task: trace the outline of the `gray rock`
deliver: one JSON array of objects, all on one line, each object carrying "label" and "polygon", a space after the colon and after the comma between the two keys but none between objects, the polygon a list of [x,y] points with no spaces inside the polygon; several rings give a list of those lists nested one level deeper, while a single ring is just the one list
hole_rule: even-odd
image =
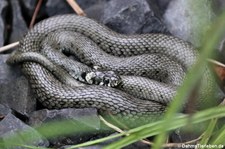
[{"label": "gray rock", "polygon": [[157,32],[162,32],[166,31],[166,29],[162,22],[159,14],[156,14],[158,11],[153,10],[158,7],[154,6],[149,6],[146,0],[122,0],[124,1],[118,0],[112,0],[105,4],[105,7],[103,13],[102,22],[112,29],[120,33],[132,34],[136,33]]},{"label": "gray rock", "polygon": [[[134,143],[125,147],[122,148],[125,149],[149,149],[150,148],[149,145],[143,144],[145,143],[138,142],[136,143]],[[108,145],[110,145],[106,143],[106,145],[104,142],[104,145],[96,145],[84,147],[77,148],[80,149],[101,149]],[[72,146],[64,146],[59,149],[66,149]]]},{"label": "gray rock", "polygon": [[[93,146],[83,147],[77,148],[80,149],[102,149],[104,147],[99,145],[95,145]],[[70,146],[66,145],[68,146],[63,146],[58,149],[69,149],[67,148],[72,147]]]},{"label": "gray rock", "polygon": [[[30,116],[30,118],[29,123],[32,125],[39,126],[44,123],[48,122],[66,120],[72,120],[72,125],[74,125],[74,128],[79,128],[80,133],[79,131],[75,134],[71,134],[70,136],[61,136],[57,138],[49,140],[54,146],[55,147],[60,147],[65,145],[74,144],[75,144],[87,141],[94,138],[99,132],[100,134],[100,121],[98,117],[97,118],[97,113],[96,109],[77,109],[67,108],[69,109],[55,110],[49,110],[45,109],[33,112]],[[83,132],[86,131],[87,129],[87,132]]]},{"label": "gray rock", "polygon": [[[166,10],[170,2],[174,0],[155,0],[155,1],[159,7],[161,12],[164,13]],[[150,0],[150,1],[151,1],[152,0]]]},{"label": "gray rock", "polygon": [[[138,142],[133,143],[125,147],[122,148],[124,149],[149,149],[150,146],[142,142],[138,141]],[[118,138],[111,139],[99,144],[99,145],[103,146],[103,147],[113,143],[120,140],[121,138],[122,140],[122,137],[118,137]],[[117,132],[110,135],[113,135],[111,136],[118,134]]]},{"label": "gray rock", "polygon": [[[66,1],[58,0],[48,0],[46,4],[46,11],[49,17],[50,16],[57,15],[57,14],[61,14],[74,13],[75,15],[75,12],[71,7]],[[78,0],[76,1],[79,6],[84,10],[85,10],[86,13],[86,10],[84,9],[88,9],[94,6],[95,5],[103,5],[101,4],[108,0],[105,0]],[[92,15],[93,17],[93,14]]]},{"label": "gray rock", "polygon": [[14,0],[12,1],[11,2],[12,18],[12,30],[9,41],[10,43],[19,41],[27,31],[28,29],[25,21],[23,17],[22,16],[21,12],[21,8],[18,0]]},{"label": "gray rock", "polygon": [[[77,149],[101,149],[110,144],[114,142],[119,141],[119,139],[123,139],[120,137],[118,138],[112,139],[104,142],[97,145],[89,146],[85,147],[81,147]],[[149,145],[146,144],[141,142],[136,142],[134,143],[133,143],[125,147],[122,148],[124,149],[149,149]],[[59,149],[66,149],[72,146],[66,145],[68,146],[63,146]],[[115,134],[111,134],[114,135],[118,133],[113,133]]]},{"label": "gray rock", "polygon": [[0,104],[0,119],[4,118],[6,115],[12,112],[12,110],[8,107],[4,105]]},{"label": "gray rock", "polygon": [[223,0],[217,0],[223,9],[225,6],[225,1]]},{"label": "gray rock", "polygon": [[[200,125],[194,126],[196,125],[192,126],[188,127],[188,126],[182,130],[183,129],[178,129],[171,133],[169,137],[170,142],[173,143],[181,143],[190,141],[195,139],[199,137],[205,130],[204,126]],[[168,149],[179,149],[181,148],[176,148],[171,147],[171,148]],[[195,127],[196,128],[197,126],[198,130],[196,131]],[[192,143],[195,144],[197,143]],[[185,148],[184,146],[183,148]],[[186,129],[188,130],[185,130]]]},{"label": "gray rock", "polygon": [[73,10],[65,0],[48,0],[45,6],[46,7],[45,9],[47,13],[48,16],[53,16],[59,14],[74,13],[76,13]]},{"label": "gray rock", "polygon": [[[29,126],[24,123],[20,120],[10,113],[6,115],[4,119],[0,121],[0,137],[1,139],[5,144],[4,148],[6,149],[10,149],[14,148],[18,149],[22,149],[25,147],[21,147],[17,146],[10,147],[10,145],[16,144],[27,145],[31,145],[43,147],[47,147],[49,145],[48,141],[41,136],[38,132]],[[30,135],[26,135],[18,134],[19,132],[20,131],[28,131]],[[15,138],[15,134],[16,136],[17,134],[19,135]],[[7,146],[8,144],[9,146]]]},{"label": "gray rock", "polygon": [[28,115],[26,114],[34,110],[36,106],[36,100],[35,100],[31,97],[31,93],[27,79],[22,75],[18,67],[17,66],[13,67],[10,66],[6,64],[6,61],[8,57],[8,55],[0,55],[0,103],[6,105],[23,115]]},{"label": "gray rock", "polygon": [[211,8],[211,1],[207,0],[200,0],[196,1],[194,0],[186,1],[188,0],[173,0],[169,5],[164,15],[165,22],[169,31],[175,36],[176,36],[182,39],[190,42],[196,46],[200,46],[203,35],[203,32],[207,30],[207,29],[211,23],[215,16],[215,15]]},{"label": "gray rock", "polygon": [[[31,19],[32,16],[34,12],[37,2],[38,1],[30,0],[22,0],[24,1],[20,1],[20,3],[22,7],[23,12],[25,12],[25,15]],[[39,12],[38,14],[40,14]]]},{"label": "gray rock", "polygon": [[150,147],[150,146],[144,143],[140,142],[136,142],[136,143],[131,144],[123,148],[126,149],[149,149]]},{"label": "gray rock", "polygon": [[[95,109],[90,108],[82,109],[66,108],[68,109],[55,110],[51,110],[45,109],[37,111],[35,111],[29,116],[30,118],[29,123],[32,125],[39,125],[43,123],[49,122],[54,120],[71,119],[78,121],[81,123],[83,123],[88,126],[96,129],[100,129],[100,123],[99,119],[97,115],[97,110]],[[85,117],[89,117],[92,119],[87,120],[83,118]]]},{"label": "gray rock", "polygon": [[91,18],[100,22],[103,15],[104,8],[105,4],[105,2],[101,2],[101,3],[96,4],[84,10],[88,17]]},{"label": "gray rock", "polygon": [[214,0],[213,3],[213,7],[214,11],[220,15],[224,10],[225,6],[225,1],[223,0]]},{"label": "gray rock", "polygon": [[0,3],[0,47],[4,45],[5,41],[6,31],[5,22],[6,12],[8,4],[8,2],[4,0],[1,0]]},{"label": "gray rock", "polygon": [[109,0],[76,0],[76,1],[78,4],[82,9],[86,9],[91,7],[96,4],[100,4],[106,2],[107,1],[111,1]]}]

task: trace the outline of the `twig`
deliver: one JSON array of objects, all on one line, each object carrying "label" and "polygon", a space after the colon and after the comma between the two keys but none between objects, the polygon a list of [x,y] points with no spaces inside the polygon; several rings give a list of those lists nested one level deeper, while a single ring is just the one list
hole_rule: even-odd
[{"label": "twig", "polygon": [[[181,143],[167,143],[161,146],[165,148],[174,147],[181,147],[183,145],[192,144],[197,142],[202,139],[202,138],[204,134],[204,132],[202,135],[197,138],[193,140]],[[120,133],[124,133],[124,131],[112,124],[108,122],[101,116],[99,116],[100,120],[102,120],[104,123],[105,124],[109,127],[116,131]],[[154,145],[154,143],[149,141],[143,140],[141,140],[141,142],[149,145]],[[129,136],[129,134],[126,134],[126,136]]]},{"label": "twig", "polygon": [[[34,24],[35,20],[40,9],[41,5],[43,1],[44,0],[38,0],[38,2],[33,15],[32,18],[32,19],[30,23],[29,28],[32,28]],[[17,42],[15,42],[7,45],[0,48],[0,53],[4,51],[6,51],[10,49],[18,46],[19,45],[19,41]]]},{"label": "twig", "polygon": [[35,20],[40,9],[41,5],[43,1],[44,0],[38,0],[38,2],[35,9],[34,13],[32,17],[32,19],[29,26],[30,30],[32,28],[35,22]]},{"label": "twig", "polygon": [[[67,0],[67,1],[69,4],[74,10],[77,14],[82,16],[86,16],[86,14],[84,12],[74,0]],[[34,24],[36,17],[40,9],[41,5],[43,1],[44,0],[39,0],[35,9],[34,13],[32,17],[32,19],[30,23],[29,28],[32,28]],[[16,43],[12,43],[8,45],[4,46],[0,48],[0,53],[4,51],[6,51],[10,49],[18,46],[19,44],[19,42],[14,42]]]},{"label": "twig", "polygon": [[224,64],[212,59],[208,59],[209,62],[213,64],[215,64],[224,68],[225,68],[225,64]]},{"label": "twig", "polygon": [[225,65],[224,64],[217,61],[216,60],[208,59],[208,63],[209,62],[213,65],[213,69],[220,81],[221,85],[224,85],[225,77]]},{"label": "twig", "polygon": [[86,15],[79,5],[77,4],[75,0],[66,0],[68,3],[78,15],[82,16],[86,16]]},{"label": "twig", "polygon": [[2,47],[0,47],[0,53],[4,51],[6,51],[12,48],[14,48],[18,46],[19,44],[19,42],[16,42],[12,43]]},{"label": "twig", "polygon": [[163,147],[181,147],[183,145],[192,144],[197,142],[202,139],[202,136],[204,135],[202,135],[197,138],[193,140],[181,143],[168,143],[163,145]]},{"label": "twig", "polygon": [[[104,123],[105,124],[109,127],[116,131],[120,133],[124,133],[125,132],[116,126],[108,122],[101,116],[99,116],[100,120],[102,120]],[[141,140],[141,142],[149,145],[152,145],[152,143],[148,141],[144,140]],[[129,134],[126,134],[127,137]]]},{"label": "twig", "polygon": [[116,126],[106,121],[103,117],[99,115],[100,120],[101,120],[109,127],[117,131],[118,132],[123,133],[121,132],[125,132]]}]

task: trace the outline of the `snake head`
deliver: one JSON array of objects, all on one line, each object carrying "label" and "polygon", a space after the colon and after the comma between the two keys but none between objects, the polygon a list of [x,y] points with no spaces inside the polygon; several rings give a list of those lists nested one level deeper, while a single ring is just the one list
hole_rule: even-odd
[{"label": "snake head", "polygon": [[86,73],[85,80],[88,84],[92,84],[105,86],[114,87],[118,86],[121,82],[121,80],[120,76],[115,73],[116,72],[110,71],[94,71]]}]

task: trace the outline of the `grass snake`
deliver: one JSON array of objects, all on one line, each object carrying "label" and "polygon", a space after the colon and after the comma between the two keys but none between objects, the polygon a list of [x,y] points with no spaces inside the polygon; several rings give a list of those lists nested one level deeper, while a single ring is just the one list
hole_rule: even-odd
[{"label": "grass snake", "polygon": [[[75,15],[62,15],[49,18],[35,25],[25,36],[20,42],[19,50],[15,51],[8,60],[9,63],[20,63],[23,71],[27,77],[36,96],[43,105],[49,108],[66,108],[70,107],[74,108],[96,108],[102,112],[108,112],[129,119],[144,119],[150,115],[157,116],[165,112],[167,106],[175,95],[177,87],[180,86],[184,78],[185,74],[195,62],[198,55],[197,51],[188,43],[175,37],[161,34],[125,35],[119,34],[96,22],[88,18]],[[112,71],[119,75],[122,81],[118,86],[114,88],[105,86],[95,85],[87,85],[77,80],[83,72],[91,72],[95,66],[104,71]],[[206,70],[203,79],[207,87],[206,93],[209,92],[212,81],[208,68]]]}]

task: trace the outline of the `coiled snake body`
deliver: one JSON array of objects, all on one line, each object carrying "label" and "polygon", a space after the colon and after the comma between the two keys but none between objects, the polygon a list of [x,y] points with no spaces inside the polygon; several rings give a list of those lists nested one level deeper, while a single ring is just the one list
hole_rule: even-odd
[{"label": "coiled snake body", "polygon": [[[63,15],[50,18],[39,23],[32,29],[27,34],[20,43],[19,50],[12,55],[8,61],[11,63],[21,63],[23,72],[27,75],[32,88],[43,105],[52,108],[59,108],[74,107],[78,108],[93,107],[101,111],[107,111],[113,114],[117,114],[125,117],[125,119],[134,119],[142,117],[144,115],[160,115],[165,112],[166,106],[175,94],[177,86],[181,84],[183,80],[185,72],[193,65],[197,57],[197,53],[191,45],[175,37],[159,34],[131,35],[123,35],[116,33],[88,18],[74,15]],[[114,88],[96,85],[85,85],[74,79],[84,72],[92,71],[93,69],[87,66],[97,66],[104,70],[111,70],[121,76],[122,82],[118,88]],[[66,53],[74,56],[79,61],[75,61],[61,53]],[[206,81],[211,85],[210,78],[206,76]]]}]

